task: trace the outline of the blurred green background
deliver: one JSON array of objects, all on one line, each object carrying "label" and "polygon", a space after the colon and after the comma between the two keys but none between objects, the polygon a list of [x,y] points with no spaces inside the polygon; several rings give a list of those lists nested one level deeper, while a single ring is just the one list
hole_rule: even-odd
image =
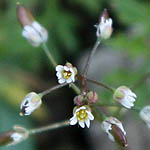
[{"label": "blurred green background", "polygon": [[[107,46],[118,52],[127,54],[129,59],[138,64],[135,68],[130,69],[121,68],[106,75],[103,79],[104,82],[112,86],[116,87],[123,84],[130,86],[134,85],[144,74],[150,72],[150,67],[149,63],[150,57],[150,0],[20,0],[20,3],[31,10],[37,21],[38,21],[48,30],[49,34],[48,46],[53,56],[56,58],[57,62],[63,64],[67,61],[69,61],[76,64],[82,53],[86,53],[88,48],[92,47],[96,39],[95,33],[97,29],[93,26],[98,22],[98,18],[103,9],[107,8],[114,23],[113,24],[114,31],[111,39],[103,42],[102,46]],[[64,108],[60,108],[60,103],[54,101],[64,100],[59,96],[63,95],[63,92],[68,92],[68,87],[61,91],[55,92],[52,96],[46,98],[53,102],[44,102],[44,105],[31,116],[27,117],[20,117],[19,114],[21,101],[28,92],[33,91],[40,92],[51,86],[56,85],[57,81],[56,80],[55,73],[47,58],[41,48],[33,48],[21,35],[22,30],[17,20],[16,13],[16,3],[18,0],[0,0],[0,131],[6,131],[16,124],[22,125],[28,128],[36,127],[50,122],[57,121],[70,117],[73,106],[73,102],[71,100],[65,103],[61,102]],[[10,148],[12,150],[21,150],[49,149],[56,146],[48,145],[49,137],[46,135],[45,143],[39,142],[40,139],[31,138],[24,142]],[[141,107],[144,105],[149,103],[150,89],[150,82],[146,81],[136,91],[139,97],[136,103],[137,106]],[[105,94],[101,94],[101,99],[111,99],[109,94],[103,93]],[[78,143],[82,150],[84,149],[88,149],[88,146],[83,146],[87,142],[83,142],[81,145]],[[69,99],[74,97],[74,93],[71,93],[63,99]],[[62,111],[64,112],[64,116],[59,117]],[[57,117],[52,115],[57,112]],[[10,149],[5,147],[2,149]]]}]

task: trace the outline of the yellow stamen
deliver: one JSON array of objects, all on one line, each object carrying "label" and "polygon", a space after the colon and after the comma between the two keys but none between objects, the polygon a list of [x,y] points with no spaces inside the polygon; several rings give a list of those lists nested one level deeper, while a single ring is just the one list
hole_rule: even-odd
[{"label": "yellow stamen", "polygon": [[85,109],[83,109],[77,112],[77,118],[79,121],[83,121],[86,120],[87,116],[88,118],[88,114],[87,114]]},{"label": "yellow stamen", "polygon": [[71,77],[72,73],[73,72],[63,70],[62,74],[65,80],[66,79],[67,79]]}]

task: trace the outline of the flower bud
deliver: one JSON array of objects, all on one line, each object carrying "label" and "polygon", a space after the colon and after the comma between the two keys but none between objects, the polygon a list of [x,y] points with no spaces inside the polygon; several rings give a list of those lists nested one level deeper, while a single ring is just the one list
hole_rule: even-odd
[{"label": "flower bud", "polygon": [[112,27],[112,19],[110,18],[109,17],[108,13],[106,9],[104,9],[104,10],[99,20],[100,20],[98,25],[95,25],[95,26],[97,29],[96,35],[97,37],[101,37],[103,39],[108,39],[111,35],[113,30]]},{"label": "flower bud", "polygon": [[96,92],[92,91],[91,91],[87,93],[87,97],[88,101],[89,104],[93,104],[97,102],[98,100],[98,96]]},{"label": "flower bud", "polygon": [[5,132],[0,134],[0,146],[7,145],[7,146],[14,145],[28,138],[29,134],[29,132],[24,128],[20,126],[15,126],[12,130],[8,131]]},{"label": "flower bud", "polygon": [[79,95],[74,98],[74,103],[79,106],[83,105],[84,103],[84,97],[81,95]]},{"label": "flower bud", "polygon": [[42,101],[40,96],[34,92],[32,92],[28,94],[27,95],[23,100],[20,107],[21,108],[21,112],[20,115],[29,115],[42,104]]},{"label": "flower bud", "polygon": [[22,35],[24,37],[29,41],[31,45],[36,47],[40,45],[42,43],[46,42],[48,38],[48,33],[45,28],[41,26],[38,22],[34,20],[34,18],[28,9],[24,8],[21,4],[18,3],[17,13],[19,22],[20,22],[23,28]]},{"label": "flower bud", "polygon": [[128,87],[124,86],[120,86],[120,87],[116,89],[113,95],[114,100],[115,100],[119,103],[125,107],[129,109],[132,109],[130,108],[134,106],[133,102],[134,103],[136,101],[135,97],[136,98],[135,92],[134,94]]},{"label": "flower bud", "polygon": [[110,140],[114,142],[116,141],[117,142],[122,146],[126,146],[128,145],[126,137],[126,133],[123,127],[121,122],[116,118],[112,117],[108,117],[102,122],[101,126],[103,130],[107,133]]},{"label": "flower bud", "polygon": [[150,106],[146,106],[140,111],[140,115],[139,113],[141,119],[146,123],[148,128],[150,128]]}]

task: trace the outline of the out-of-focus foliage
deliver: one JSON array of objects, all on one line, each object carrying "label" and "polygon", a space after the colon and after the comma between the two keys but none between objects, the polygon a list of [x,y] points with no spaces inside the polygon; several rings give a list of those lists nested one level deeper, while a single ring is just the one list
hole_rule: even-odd
[{"label": "out-of-focus foliage", "polygon": [[[150,13],[150,1],[130,0],[74,0],[20,0],[21,4],[30,9],[35,17],[49,32],[49,39],[47,43],[52,54],[57,60],[60,63],[65,63],[66,58],[70,60],[75,59],[80,52],[92,45],[89,45],[96,39],[95,34],[96,30],[93,25],[98,22],[98,18],[103,8],[108,8],[110,15],[113,19],[114,25],[114,32],[112,38],[104,43],[106,45],[111,47],[115,50],[123,53],[127,53],[133,62],[139,63],[137,67],[122,69],[113,72],[106,76],[104,80],[106,83],[116,87],[121,84],[125,84],[129,86],[133,85],[137,80],[141,78],[144,73],[150,71],[149,61],[150,55]],[[0,0],[0,76],[0,131],[10,129],[15,124],[21,124],[27,127],[31,127],[31,121],[27,118],[22,118],[18,117],[20,100],[30,91],[34,89],[40,90],[40,86],[45,79],[41,79],[39,74],[44,72],[43,69],[49,67],[49,62],[41,48],[33,48],[21,35],[21,28],[17,20],[16,13],[16,3],[19,0]],[[140,88],[135,91],[138,93],[138,99],[136,103],[139,106],[143,106],[149,100],[149,96],[148,85],[143,84]],[[24,142],[15,147],[10,148],[12,149],[19,150],[24,148],[29,150],[33,149],[32,140],[31,143]],[[19,72],[14,68],[19,68],[30,74],[32,72],[37,77],[25,76],[19,71]],[[105,92],[101,94],[101,99],[111,100],[110,94]],[[46,111],[42,105],[43,109],[39,111],[38,116],[42,114],[41,118],[45,115]],[[39,78],[43,81],[35,80],[35,78]],[[51,67],[49,70],[53,71]]]}]

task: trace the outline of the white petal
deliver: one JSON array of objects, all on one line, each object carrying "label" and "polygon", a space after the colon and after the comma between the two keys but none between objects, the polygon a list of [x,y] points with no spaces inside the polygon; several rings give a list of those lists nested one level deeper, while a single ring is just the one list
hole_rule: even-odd
[{"label": "white petal", "polygon": [[60,84],[65,83],[66,80],[62,78],[58,80],[59,85]]},{"label": "white petal", "polygon": [[94,120],[94,117],[90,111],[86,111],[88,115],[88,117],[90,120]]},{"label": "white petal", "polygon": [[108,133],[108,136],[111,141],[115,142],[115,140],[111,133]]},{"label": "white petal", "polygon": [[72,79],[70,78],[66,80],[67,83],[71,83],[72,81]]},{"label": "white petal", "polygon": [[60,72],[65,68],[61,65],[57,65],[56,67],[56,71]]},{"label": "white petal", "polygon": [[88,129],[90,126],[90,121],[91,120],[87,119],[86,118],[85,123]]},{"label": "white petal", "polygon": [[62,73],[61,72],[57,72],[56,75],[58,78],[58,79],[62,78]]},{"label": "white petal", "polygon": [[81,106],[83,107],[78,107],[80,108],[76,109],[75,113],[83,109],[87,109],[86,108],[85,106]]},{"label": "white petal", "polygon": [[75,125],[77,123],[77,119],[76,116],[73,116],[70,120],[70,125]]},{"label": "white petal", "polygon": [[85,127],[85,125],[83,121],[79,121],[79,125],[83,128]]},{"label": "white petal", "polygon": [[135,98],[134,98],[130,96],[129,95],[128,100],[131,102],[135,102],[136,101]]},{"label": "white petal", "polygon": [[33,20],[32,27],[35,28],[39,33],[40,31],[42,28],[42,27],[38,22],[34,21]]},{"label": "white petal", "polygon": [[64,66],[64,70],[67,71],[71,70],[66,66]]}]

